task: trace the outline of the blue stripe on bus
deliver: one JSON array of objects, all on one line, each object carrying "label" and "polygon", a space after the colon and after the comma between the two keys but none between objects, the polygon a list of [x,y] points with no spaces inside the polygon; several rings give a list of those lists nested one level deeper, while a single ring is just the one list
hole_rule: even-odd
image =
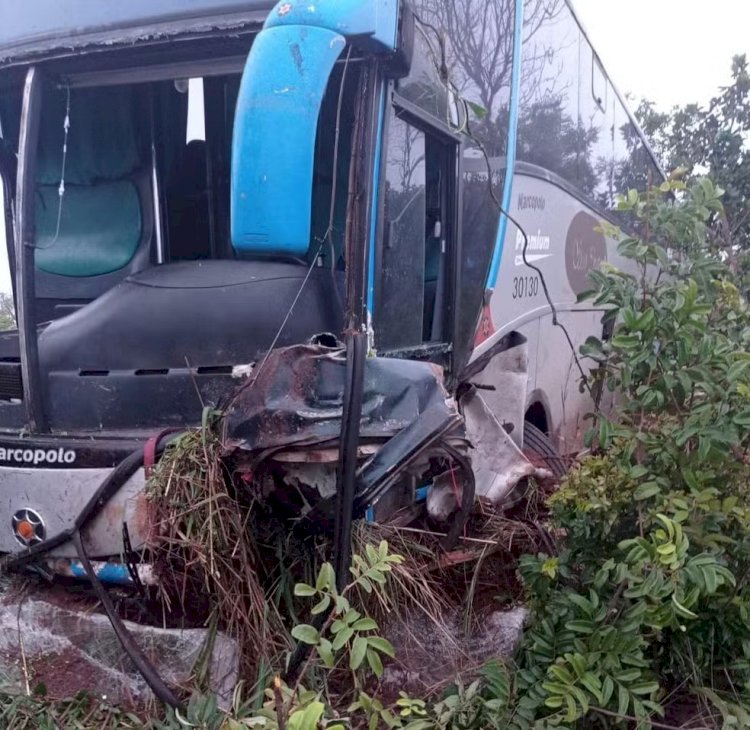
[{"label": "blue stripe on bus", "polygon": [[[520,90],[523,35],[524,0],[516,0],[515,9],[514,32],[514,47],[509,114],[508,148],[506,158],[506,167],[502,203],[503,211],[509,211],[512,198],[512,190],[517,148],[517,132],[520,104]],[[496,242],[487,282],[486,289],[494,289],[496,285],[502,258],[505,237],[507,232],[508,220],[506,215],[501,211]]]},{"label": "blue stripe on bus", "polygon": [[373,174],[373,185],[370,238],[369,244],[368,261],[367,308],[370,320],[372,323],[374,315],[375,281],[376,253],[376,236],[379,207],[380,175],[385,113],[386,91],[382,87],[381,94]]}]

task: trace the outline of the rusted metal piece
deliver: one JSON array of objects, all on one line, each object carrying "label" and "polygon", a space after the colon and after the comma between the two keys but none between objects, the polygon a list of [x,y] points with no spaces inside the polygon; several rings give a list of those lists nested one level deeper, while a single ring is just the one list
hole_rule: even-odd
[{"label": "rusted metal piece", "polygon": [[[273,351],[253,379],[236,397],[227,415],[227,432],[232,448],[255,453],[308,449],[324,444],[329,448],[334,447],[340,434],[346,362],[343,350],[315,345],[299,345]],[[438,420],[453,421],[458,415],[458,409],[444,387],[441,369],[432,364],[375,357],[367,360],[365,371],[365,387],[360,434],[361,444],[382,443],[411,425],[426,411],[432,410]]]},{"label": "rusted metal piece", "polygon": [[[322,448],[318,449],[308,449],[297,451],[286,451],[277,453],[272,456],[273,460],[277,462],[296,464],[302,463],[307,464],[324,464],[337,462],[338,456],[338,451],[334,448]],[[362,444],[358,446],[358,458],[363,459],[373,455],[379,450],[379,446],[374,444]]]}]

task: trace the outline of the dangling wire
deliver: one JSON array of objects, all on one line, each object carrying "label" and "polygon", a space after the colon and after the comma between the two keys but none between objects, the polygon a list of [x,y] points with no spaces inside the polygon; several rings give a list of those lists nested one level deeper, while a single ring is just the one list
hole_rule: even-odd
[{"label": "dangling wire", "polygon": [[53,240],[44,246],[36,248],[48,249],[55,245],[59,238],[63,205],[63,201],[65,192],[65,181],[67,154],[70,125],[71,92],[69,84],[66,88],[67,95],[66,104],[66,112],[63,124],[64,135],[63,140],[60,182],[58,189],[58,207],[55,234]]}]

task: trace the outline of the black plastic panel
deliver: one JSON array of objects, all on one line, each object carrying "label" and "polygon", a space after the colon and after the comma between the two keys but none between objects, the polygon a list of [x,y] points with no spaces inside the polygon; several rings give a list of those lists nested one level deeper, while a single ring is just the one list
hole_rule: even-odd
[{"label": "black plastic panel", "polygon": [[[233,366],[255,362],[272,344],[308,272],[306,265],[265,261],[226,261],[172,263],[135,274],[95,301],[70,316],[52,323],[38,338],[42,376],[47,388],[48,415],[52,429],[98,430],[151,428],[199,423],[203,405],[215,404],[238,383],[230,375]],[[314,268],[276,344],[280,347],[305,342],[320,332],[341,332],[342,316],[333,287],[333,273],[327,268]]]}]

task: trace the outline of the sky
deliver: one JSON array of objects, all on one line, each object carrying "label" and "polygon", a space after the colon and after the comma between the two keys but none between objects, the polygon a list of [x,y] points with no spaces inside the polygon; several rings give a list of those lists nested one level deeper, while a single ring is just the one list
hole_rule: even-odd
[{"label": "sky", "polygon": [[732,55],[743,53],[750,55],[750,0],[597,0],[572,0],[581,21],[610,76],[621,93],[652,100],[663,110],[691,102],[707,103],[721,85],[729,85]]},{"label": "sky", "polygon": [[[664,111],[675,105],[696,102],[705,104],[721,86],[730,83],[731,57],[738,53],[750,53],[750,0],[643,0],[572,0],[577,12],[609,75],[622,93],[652,100]],[[10,291],[10,280],[5,253],[3,221],[0,214],[0,291]],[[191,129],[191,136],[201,136],[201,130]]]}]

